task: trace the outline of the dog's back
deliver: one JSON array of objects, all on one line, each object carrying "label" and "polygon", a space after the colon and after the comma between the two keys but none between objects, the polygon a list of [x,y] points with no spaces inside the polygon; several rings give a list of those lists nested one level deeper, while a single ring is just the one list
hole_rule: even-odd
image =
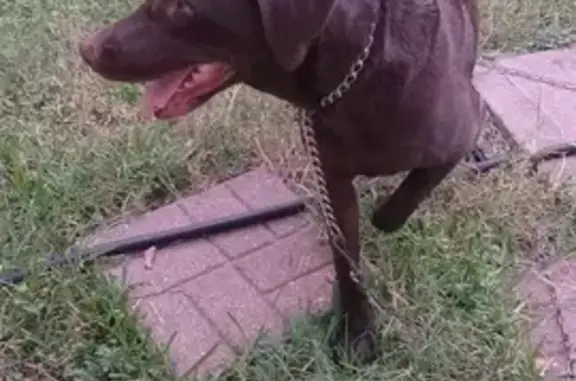
[{"label": "dog's back", "polygon": [[[332,134],[335,142],[340,142],[340,152],[348,152],[354,171],[367,175],[392,173],[409,169],[437,165],[462,155],[473,148],[480,126],[480,98],[472,84],[471,78],[477,55],[477,18],[474,0],[412,0],[398,1],[382,0],[372,51],[359,80],[345,97],[334,107],[335,111],[326,113],[326,134]],[[334,72],[329,67],[339,53],[320,48],[319,73]],[[353,63],[350,56],[344,64],[341,58],[336,66],[342,67]],[[367,39],[367,25],[361,24],[357,29],[364,29],[363,41]],[[337,39],[336,29],[340,26],[329,26],[332,30],[332,38]]]}]

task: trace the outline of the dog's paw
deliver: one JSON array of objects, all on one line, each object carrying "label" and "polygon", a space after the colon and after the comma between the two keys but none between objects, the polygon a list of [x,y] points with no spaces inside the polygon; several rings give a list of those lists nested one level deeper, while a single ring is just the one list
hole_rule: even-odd
[{"label": "dog's paw", "polygon": [[347,361],[354,364],[365,364],[375,361],[379,354],[377,338],[376,333],[374,328],[370,328],[360,333],[349,335],[354,336],[352,342],[349,343],[346,349]]},{"label": "dog's paw", "polygon": [[391,205],[388,201],[390,196],[379,196],[376,201],[376,204],[371,219],[372,225],[377,229],[385,233],[392,233],[402,228],[405,224],[409,216],[399,210],[395,205]]},{"label": "dog's paw", "polygon": [[378,344],[374,314],[371,308],[367,306],[360,311],[356,311],[352,318],[345,319],[340,316],[336,330],[332,336],[331,345],[334,351],[335,361],[340,362],[356,364],[365,364],[374,361],[380,353]]}]

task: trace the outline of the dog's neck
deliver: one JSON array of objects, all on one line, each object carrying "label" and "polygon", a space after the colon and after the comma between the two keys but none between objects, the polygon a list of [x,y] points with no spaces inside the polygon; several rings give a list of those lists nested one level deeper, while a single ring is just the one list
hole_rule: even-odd
[{"label": "dog's neck", "polygon": [[326,95],[335,89],[349,72],[359,56],[366,47],[370,33],[371,24],[375,23],[378,25],[381,21],[381,8],[384,0],[357,1],[339,0],[331,15],[326,27],[311,50],[316,50],[315,69],[316,76],[313,87],[322,95]]},{"label": "dog's neck", "polygon": [[295,72],[287,73],[275,64],[269,61],[253,69],[254,76],[245,83],[259,90],[272,94],[297,106],[312,109],[318,108],[320,99],[335,89],[349,72],[352,66],[366,46],[372,22],[380,23],[382,0],[356,1],[338,0],[322,33],[313,41],[303,62]]}]

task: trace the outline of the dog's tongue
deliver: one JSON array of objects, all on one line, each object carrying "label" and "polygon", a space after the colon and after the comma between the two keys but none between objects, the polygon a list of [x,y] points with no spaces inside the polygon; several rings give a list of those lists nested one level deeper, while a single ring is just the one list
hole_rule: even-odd
[{"label": "dog's tongue", "polygon": [[144,106],[151,115],[158,109],[163,109],[169,103],[171,99],[178,90],[181,84],[186,80],[193,68],[187,68],[182,70],[170,73],[161,78],[150,83],[146,86],[144,94]]}]

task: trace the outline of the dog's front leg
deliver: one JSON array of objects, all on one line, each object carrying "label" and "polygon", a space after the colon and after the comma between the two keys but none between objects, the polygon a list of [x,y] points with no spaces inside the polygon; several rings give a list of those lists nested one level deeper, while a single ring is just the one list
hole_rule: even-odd
[{"label": "dog's front leg", "polygon": [[352,270],[358,276],[359,264],[359,208],[357,196],[353,184],[353,176],[345,173],[336,166],[334,156],[322,155],[323,168],[329,195],[332,202],[335,218],[346,240],[345,253],[338,249],[343,245],[332,244],[332,249],[337,283],[335,289],[334,302],[339,310],[341,317],[338,338],[343,341],[348,353],[354,360],[363,361],[369,361],[374,357],[376,350],[374,328],[374,312],[371,307],[365,290],[357,277],[352,275]]}]

